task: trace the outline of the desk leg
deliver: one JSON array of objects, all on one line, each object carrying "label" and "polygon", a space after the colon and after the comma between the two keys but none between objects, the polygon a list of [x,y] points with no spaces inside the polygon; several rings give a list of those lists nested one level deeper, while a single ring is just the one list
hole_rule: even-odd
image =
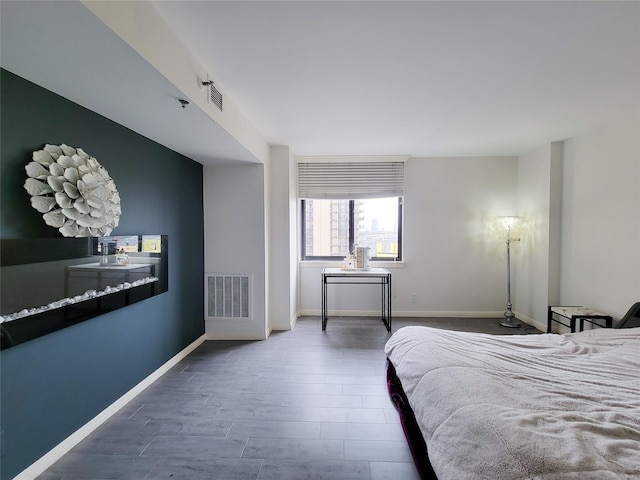
[{"label": "desk leg", "polygon": [[321,305],[322,313],[322,319],[321,317],[322,325],[322,331],[326,331],[327,317],[327,285],[326,278],[323,274],[322,279],[322,307]]},{"label": "desk leg", "polygon": [[385,313],[386,313],[386,298],[385,279],[381,277],[380,281],[381,289],[381,319],[382,323],[386,326],[387,325]]},{"label": "desk leg", "polygon": [[392,298],[391,277],[389,274],[388,279],[387,289],[388,301],[387,303],[388,307],[388,323],[387,327],[389,333],[391,333],[392,329],[392,307],[391,302]]},{"label": "desk leg", "polygon": [[392,320],[391,307],[391,275],[381,278],[382,288],[382,310],[381,315],[382,321],[386,328],[389,333],[391,333]]}]

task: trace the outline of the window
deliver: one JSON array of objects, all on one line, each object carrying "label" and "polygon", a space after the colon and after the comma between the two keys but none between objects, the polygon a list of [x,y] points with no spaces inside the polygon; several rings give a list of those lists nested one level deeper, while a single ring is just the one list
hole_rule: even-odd
[{"label": "window", "polygon": [[404,183],[404,164],[406,157],[307,157],[298,159],[298,195],[301,200],[302,214],[301,236],[302,237],[302,260],[343,259],[348,252],[354,253],[356,246],[369,247],[371,260],[402,260],[402,226]]},{"label": "window", "polygon": [[385,198],[355,199],[346,200],[340,199],[310,199],[302,200],[302,260],[343,259],[347,252],[353,252],[356,246],[369,247],[371,260],[400,260],[402,251],[402,197],[389,197]]}]

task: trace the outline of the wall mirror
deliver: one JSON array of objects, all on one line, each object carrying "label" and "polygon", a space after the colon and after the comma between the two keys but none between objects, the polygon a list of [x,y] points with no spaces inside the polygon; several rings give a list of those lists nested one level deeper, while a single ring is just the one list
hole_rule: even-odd
[{"label": "wall mirror", "polygon": [[168,291],[168,237],[164,235],[139,235],[77,238],[3,239],[0,251],[1,266],[0,270],[0,328],[2,349],[16,345]]}]

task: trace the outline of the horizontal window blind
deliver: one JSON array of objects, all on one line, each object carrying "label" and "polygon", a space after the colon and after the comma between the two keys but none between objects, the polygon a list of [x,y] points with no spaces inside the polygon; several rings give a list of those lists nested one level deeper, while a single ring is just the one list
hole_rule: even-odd
[{"label": "horizontal window blind", "polygon": [[333,162],[329,163],[311,162],[298,164],[298,189],[300,198],[311,199],[349,199],[378,198],[403,196],[404,184],[404,162]]}]

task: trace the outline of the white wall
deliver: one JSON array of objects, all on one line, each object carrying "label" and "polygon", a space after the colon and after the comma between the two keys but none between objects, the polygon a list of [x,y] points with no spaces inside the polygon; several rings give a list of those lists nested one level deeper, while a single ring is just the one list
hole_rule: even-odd
[{"label": "white wall", "polygon": [[560,232],[559,228],[562,151],[563,143],[553,142],[518,158],[518,214],[526,218],[527,227],[520,242],[514,243],[512,248],[513,286],[514,309],[520,319],[533,324],[539,328],[546,329],[547,305],[557,305],[559,300],[559,268]]},{"label": "white wall", "polygon": [[270,245],[268,250],[269,264],[270,301],[269,330],[290,330],[295,322],[297,315],[297,285],[298,281],[297,242],[296,238],[297,228],[296,203],[297,186],[295,160],[288,146],[273,146],[271,150],[269,165],[269,231]]},{"label": "white wall", "polygon": [[[410,158],[405,166],[404,257],[402,265],[392,266],[393,310],[395,316],[493,316],[502,314],[506,301],[506,261],[504,244],[488,238],[486,225],[491,216],[515,214],[517,206],[517,172],[518,162],[516,157],[473,157],[469,158]],[[355,285],[351,286],[329,287],[329,309],[331,314],[378,314],[380,298],[378,288]],[[321,269],[331,264],[324,262],[302,262],[300,276],[301,314],[320,315],[321,293]],[[410,303],[410,293],[416,293],[416,303]]]},{"label": "white wall", "polygon": [[205,273],[251,274],[253,279],[252,319],[210,319],[206,320],[205,333],[209,339],[266,339],[267,312],[266,283],[267,266],[265,254],[266,249],[265,196],[265,166],[261,164],[204,166],[204,187]]},{"label": "white wall", "polygon": [[292,316],[290,323],[292,327],[297,319],[299,311],[300,287],[300,274],[299,270],[300,244],[298,240],[298,236],[300,221],[300,212],[297,195],[298,188],[297,167],[293,153],[289,149],[289,209],[288,213],[289,217],[289,222],[292,227],[289,231],[289,243],[290,247],[289,254],[289,276],[291,284],[292,294],[290,298],[290,304],[289,311]]},{"label": "white wall", "polygon": [[[640,197],[637,186],[640,179],[640,121],[635,117],[561,143],[555,142],[518,157],[410,158],[406,164],[404,232],[404,259],[400,264],[386,264],[393,272],[393,312],[397,316],[501,316],[506,300],[506,255],[504,243],[489,237],[486,226],[492,215],[521,214],[532,221],[532,235],[514,248],[514,310],[543,327],[548,304],[584,304],[621,317],[640,296]],[[213,273],[252,273],[254,277],[254,319],[246,324],[207,321],[207,334],[212,338],[265,338],[265,330],[291,328],[297,314],[320,314],[321,289],[320,274],[323,267],[340,265],[332,262],[301,262],[299,275],[298,201],[295,197],[295,161],[288,147],[272,147],[270,164],[205,167],[205,269]],[[332,315],[378,315],[380,304],[379,290],[373,286],[330,286],[329,308]],[[416,303],[411,303],[410,294],[416,293]],[[264,278],[269,278],[269,292]]]},{"label": "white wall", "polygon": [[640,302],[640,116],[634,116],[564,142],[562,213],[562,232],[560,300],[563,305],[584,305],[604,311],[619,319],[634,302]]}]

